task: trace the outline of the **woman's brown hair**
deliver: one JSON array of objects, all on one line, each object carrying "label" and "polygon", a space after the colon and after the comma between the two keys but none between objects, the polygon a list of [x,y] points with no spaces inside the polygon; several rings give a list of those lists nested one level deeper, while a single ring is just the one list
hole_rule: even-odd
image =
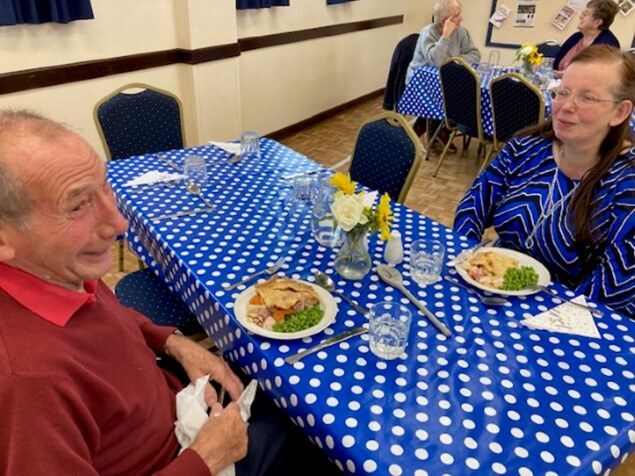
[{"label": "woman's brown hair", "polygon": [[[600,181],[609,171],[626,144],[633,145],[633,136],[630,126],[630,114],[622,123],[610,128],[608,133],[600,145],[600,160],[582,178],[571,203],[571,220],[574,230],[574,240],[581,245],[587,245],[592,243],[594,239],[591,230],[590,216],[592,216],[594,191]],[[624,53],[614,47],[603,45],[594,45],[585,49],[572,59],[571,64],[578,63],[584,64],[597,63],[609,65],[619,64],[619,85],[613,92],[614,98],[619,101],[627,100],[635,105],[635,56],[629,53]],[[545,138],[556,140],[551,119],[539,125],[522,131],[517,135],[538,135]]]}]

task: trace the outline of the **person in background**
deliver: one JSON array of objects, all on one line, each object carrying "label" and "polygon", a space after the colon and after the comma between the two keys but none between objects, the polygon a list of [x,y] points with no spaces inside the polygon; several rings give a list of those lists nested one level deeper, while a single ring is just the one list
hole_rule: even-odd
[{"label": "person in background", "polygon": [[630,123],[635,97],[635,58],[610,46],[602,45],[587,48],[573,59],[556,90],[552,91],[554,117],[519,137],[511,140],[487,169],[477,178],[456,209],[454,229],[458,232],[479,241],[487,227],[493,226],[499,236],[497,245],[531,255],[547,267],[555,280],[594,300],[602,302],[635,318],[635,151]]},{"label": "person in background", "polygon": [[[27,111],[0,111],[0,406],[3,416],[0,426],[0,475],[211,475],[236,462],[236,475],[299,475],[306,466],[320,468],[320,474],[341,474],[318,452],[315,456],[282,415],[268,414],[244,424],[236,401],[244,386],[226,363],[171,327],[156,326],[144,316],[120,305],[115,296],[100,278],[112,267],[111,246],[128,225],[117,209],[106,175],[106,165],[86,141],[61,125]],[[233,400],[223,409],[211,384],[204,395],[212,411],[191,445],[178,456],[179,445],[174,432],[176,393],[184,386],[174,375],[156,366],[156,355],[169,356],[181,365],[190,382],[207,375],[224,387]]]},{"label": "person in background", "polygon": [[[425,66],[434,66],[438,67],[446,60],[451,57],[459,57],[472,64],[480,63],[481,54],[474,44],[467,29],[461,27],[462,19],[462,4],[457,0],[437,0],[433,12],[433,23],[424,27],[419,36],[412,59],[408,67],[405,81],[407,85],[418,67]],[[449,135],[444,128],[439,135],[441,143],[435,144],[430,153],[439,155]],[[418,118],[414,126],[415,131],[420,137],[426,130],[426,122],[424,118]],[[432,132],[438,127],[439,121],[430,120]],[[450,152],[456,152],[456,148],[452,147]]]},{"label": "person in background", "polygon": [[561,47],[555,57],[553,66],[554,72],[554,77],[558,79],[562,78],[563,72],[571,62],[574,57],[586,48],[592,45],[604,44],[620,48],[619,41],[609,29],[619,9],[618,5],[612,0],[592,0],[587,3],[586,8],[580,14],[578,26],[579,31],[570,36]]}]

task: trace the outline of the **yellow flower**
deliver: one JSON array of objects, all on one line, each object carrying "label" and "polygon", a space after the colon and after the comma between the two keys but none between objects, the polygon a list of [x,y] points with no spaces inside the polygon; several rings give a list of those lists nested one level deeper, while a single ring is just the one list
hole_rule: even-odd
[{"label": "yellow flower", "polygon": [[390,198],[388,194],[384,193],[381,198],[379,203],[376,209],[377,219],[377,226],[381,234],[381,241],[388,241],[390,238],[390,223],[394,218],[392,215],[390,205]]},{"label": "yellow flower", "polygon": [[536,51],[537,52],[532,52],[529,56],[529,62],[530,64],[539,66],[542,64],[543,60],[543,55],[539,53]]},{"label": "yellow flower", "polygon": [[344,193],[344,194],[351,195],[355,192],[356,184],[358,183],[351,181],[349,173],[345,175],[339,172],[334,174],[330,181],[330,183]]}]

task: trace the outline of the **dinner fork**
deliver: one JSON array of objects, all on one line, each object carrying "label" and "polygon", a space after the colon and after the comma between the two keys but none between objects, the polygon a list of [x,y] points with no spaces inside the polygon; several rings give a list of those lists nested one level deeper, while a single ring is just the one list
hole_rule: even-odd
[{"label": "dinner fork", "polygon": [[273,275],[275,273],[281,268],[284,263],[286,259],[284,257],[277,260],[274,264],[267,268],[247,276],[240,281],[236,283],[230,285],[225,288],[225,290],[230,290],[234,289],[239,286],[246,283],[255,278],[263,274]]}]

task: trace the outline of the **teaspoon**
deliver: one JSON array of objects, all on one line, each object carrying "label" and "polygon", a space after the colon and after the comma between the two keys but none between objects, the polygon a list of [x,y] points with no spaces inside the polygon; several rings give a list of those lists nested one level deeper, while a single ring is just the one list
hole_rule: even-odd
[{"label": "teaspoon", "polygon": [[207,206],[210,208],[215,208],[215,206],[211,203],[201,194],[201,190],[199,185],[197,183],[193,182],[188,182],[187,187],[188,192],[198,196],[205,204]]},{"label": "teaspoon", "polygon": [[364,315],[369,315],[369,310],[364,308],[358,304],[350,298],[341,292],[335,289],[335,284],[333,280],[327,275],[317,270],[314,274],[316,284],[326,290],[339,296],[352,306],[356,310]]}]

